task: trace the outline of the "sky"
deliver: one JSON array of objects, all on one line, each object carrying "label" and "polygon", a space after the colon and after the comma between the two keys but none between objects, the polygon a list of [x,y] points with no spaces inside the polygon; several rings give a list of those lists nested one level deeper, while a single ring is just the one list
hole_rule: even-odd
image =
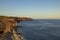
[{"label": "sky", "polygon": [[57,19],[55,18],[60,19],[60,0],[0,0],[0,15],[14,16],[28,17],[40,19],[47,19],[45,18],[49,19],[52,18],[53,19]]}]

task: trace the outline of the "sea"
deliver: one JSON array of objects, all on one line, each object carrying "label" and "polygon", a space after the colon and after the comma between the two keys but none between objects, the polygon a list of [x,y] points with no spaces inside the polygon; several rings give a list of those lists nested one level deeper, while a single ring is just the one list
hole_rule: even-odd
[{"label": "sea", "polygon": [[23,26],[19,28],[18,27],[18,32],[20,32],[23,36],[25,40],[60,40],[60,19],[34,19],[31,21],[23,21],[17,24],[20,26]]}]

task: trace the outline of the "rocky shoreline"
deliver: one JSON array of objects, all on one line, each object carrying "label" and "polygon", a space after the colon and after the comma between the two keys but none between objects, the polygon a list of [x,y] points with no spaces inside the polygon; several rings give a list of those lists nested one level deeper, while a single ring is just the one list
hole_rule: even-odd
[{"label": "rocky shoreline", "polygon": [[[32,20],[32,18],[28,18],[28,17],[13,17],[13,16],[0,16],[0,38],[3,38],[3,39],[0,39],[0,40],[3,40],[3,39],[5,40],[3,37],[6,36],[7,33],[10,33],[10,32],[16,35],[18,34],[16,30],[17,30],[18,27],[17,23],[20,23],[21,21],[31,21]],[[14,29],[14,33],[13,33],[13,31],[12,31]],[[1,36],[1,35],[3,35]],[[7,39],[7,40],[9,40]],[[3,37],[2,36],[3,36]],[[22,36],[21,37],[22,37]],[[22,40],[22,39],[21,40]]]}]

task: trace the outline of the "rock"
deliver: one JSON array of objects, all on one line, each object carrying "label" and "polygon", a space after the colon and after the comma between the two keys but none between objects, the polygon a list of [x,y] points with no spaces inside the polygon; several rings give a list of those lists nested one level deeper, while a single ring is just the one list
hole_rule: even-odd
[{"label": "rock", "polygon": [[[23,17],[19,17],[7,16],[0,16],[0,34],[3,35],[3,36],[4,37],[0,37],[1,38],[5,37],[4,36],[6,34],[10,32],[11,32],[12,28],[13,29],[17,32],[18,31],[16,31],[19,26],[17,26],[17,23],[20,23],[22,21],[29,21],[33,19],[31,18]],[[23,39],[23,37],[20,38]],[[15,33],[15,35],[16,35],[16,34]],[[16,38],[17,38],[17,37],[16,36]],[[0,38],[0,40],[1,40],[1,39]]]},{"label": "rock", "polygon": [[29,21],[33,19],[31,18],[23,17],[19,17],[7,16],[0,16],[0,30],[3,29],[4,29],[4,32],[10,32],[10,29],[14,27],[17,27],[17,23],[21,22],[22,21]]}]

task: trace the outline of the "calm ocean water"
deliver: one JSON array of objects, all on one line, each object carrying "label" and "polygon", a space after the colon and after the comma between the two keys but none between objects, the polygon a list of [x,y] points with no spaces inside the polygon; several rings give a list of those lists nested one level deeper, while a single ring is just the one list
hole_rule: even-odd
[{"label": "calm ocean water", "polygon": [[18,25],[22,26],[22,28],[18,28],[18,32],[21,32],[26,40],[60,40],[60,20],[55,20],[57,19],[54,20],[50,19],[52,20],[45,19],[47,20],[43,19],[45,20],[41,19],[39,20],[27,21],[19,23]]}]

